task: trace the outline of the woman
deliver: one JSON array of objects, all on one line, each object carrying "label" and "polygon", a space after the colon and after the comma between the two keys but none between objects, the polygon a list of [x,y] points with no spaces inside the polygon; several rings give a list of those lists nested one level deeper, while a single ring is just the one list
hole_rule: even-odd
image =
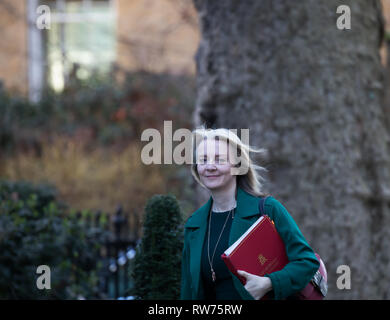
[{"label": "woman", "polygon": [[191,170],[196,181],[210,192],[209,200],[189,217],[185,225],[183,254],[182,259],[181,299],[206,300],[239,300],[243,299],[256,300],[260,299],[266,294],[275,299],[284,299],[303,289],[311,279],[320,266],[315,255],[290,215],[280,202],[271,196],[267,197],[264,204],[265,213],[272,219],[285,245],[289,262],[282,270],[268,274],[262,277],[241,270],[237,272],[246,278],[245,287],[228,269],[221,258],[221,254],[243,234],[260,216],[258,207],[259,199],[265,195],[262,191],[262,178],[257,171],[265,169],[252,163],[248,152],[262,153],[265,149],[255,149],[243,143],[236,134],[224,128],[212,130],[201,127],[193,131],[193,151],[194,161]]}]

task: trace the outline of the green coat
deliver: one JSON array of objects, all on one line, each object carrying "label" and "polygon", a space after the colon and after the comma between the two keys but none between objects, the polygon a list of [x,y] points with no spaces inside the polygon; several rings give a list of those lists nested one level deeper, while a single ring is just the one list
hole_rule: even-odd
[{"label": "green coat", "polygon": [[[273,295],[275,299],[283,299],[304,288],[318,269],[319,263],[316,258],[313,251],[306,241],[295,222],[288,212],[280,202],[271,196],[266,199],[264,206],[265,213],[273,220],[278,231],[285,244],[289,263],[281,270],[267,275],[271,280],[273,288]],[[212,196],[207,203],[194,212],[186,221],[184,233],[184,245],[182,255],[181,294],[180,299],[189,300],[203,300],[204,296],[203,287],[201,279],[201,255],[204,239],[206,234],[207,218],[209,210],[212,204]],[[259,198],[251,195],[238,186],[237,191],[237,206],[230,232],[229,239],[229,245],[233,244],[260,216],[258,206]],[[235,275],[231,273],[235,287],[244,300],[254,300]]]}]

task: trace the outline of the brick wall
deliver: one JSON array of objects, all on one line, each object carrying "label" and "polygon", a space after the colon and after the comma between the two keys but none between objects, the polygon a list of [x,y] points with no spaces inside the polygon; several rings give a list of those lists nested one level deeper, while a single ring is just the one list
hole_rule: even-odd
[{"label": "brick wall", "polygon": [[[199,35],[197,14],[190,0],[117,0],[117,62],[120,67],[129,70],[135,70],[142,69],[155,72],[166,72],[195,74],[195,66],[194,57],[199,41]],[[27,94],[28,88],[27,37],[26,0],[0,0],[0,25],[2,38],[0,42],[0,76],[7,88]],[[386,21],[386,29],[390,32],[390,0],[381,0]],[[386,51],[383,47],[381,53],[384,63],[386,60]]]},{"label": "brick wall", "polygon": [[199,39],[199,35],[197,15],[191,0],[117,0],[118,11],[117,28],[118,41],[117,60],[120,67],[130,70],[142,69],[155,72],[165,72],[195,74],[195,68],[194,55],[198,46]]},{"label": "brick wall", "polygon": [[390,0],[381,0],[382,3],[383,13],[386,23],[386,30],[389,31],[390,31]]},{"label": "brick wall", "polygon": [[0,78],[7,88],[15,92],[19,92],[23,94],[27,94],[28,88],[27,48],[27,22],[25,2],[24,0],[2,0],[0,4],[0,27],[1,31],[0,52]]}]

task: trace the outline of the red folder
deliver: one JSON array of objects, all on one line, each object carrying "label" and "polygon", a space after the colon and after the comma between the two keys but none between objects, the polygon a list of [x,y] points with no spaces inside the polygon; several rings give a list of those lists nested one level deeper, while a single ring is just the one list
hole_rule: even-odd
[{"label": "red folder", "polygon": [[238,275],[237,270],[242,270],[260,276],[281,270],[288,262],[284,244],[274,225],[273,221],[268,216],[263,215],[233,244],[221,255],[221,257],[231,272],[237,276],[244,286],[246,281],[244,277]]}]

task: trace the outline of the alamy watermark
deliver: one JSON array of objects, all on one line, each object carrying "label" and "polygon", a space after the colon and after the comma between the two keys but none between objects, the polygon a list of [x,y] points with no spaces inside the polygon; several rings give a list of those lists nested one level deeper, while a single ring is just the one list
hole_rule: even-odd
[{"label": "alamy watermark", "polygon": [[[197,163],[197,159],[194,159],[194,143],[197,147],[204,138],[200,135],[193,135],[189,129],[183,128],[178,129],[172,132],[172,121],[164,121],[163,141],[160,133],[157,129],[151,128],[145,129],[141,135],[141,141],[148,142],[143,148],[141,152],[141,160],[145,165],[156,164],[192,164]],[[228,160],[234,167],[230,168],[233,175],[242,175],[247,173],[249,168],[242,159],[243,159],[242,154],[238,151],[237,144],[231,143],[229,147],[233,154],[233,158]],[[249,145],[249,129],[241,129],[241,140],[244,144]],[[211,148],[210,153],[207,154],[209,158],[214,159],[217,150]],[[229,129],[229,131],[237,135],[237,129]],[[173,142],[178,142],[180,143],[173,148]]]},{"label": "alamy watermark", "polygon": [[349,266],[347,265],[339,265],[337,268],[336,273],[341,275],[339,276],[338,277],[336,283],[337,288],[340,290],[350,290],[351,288],[351,271]]},{"label": "alamy watermark", "polygon": [[339,30],[350,30],[351,28],[351,10],[349,6],[347,5],[341,5],[337,7],[336,12],[338,14],[340,14],[341,15],[337,18],[336,25]]},{"label": "alamy watermark", "polygon": [[[341,274],[337,277],[336,284],[337,289],[342,290],[351,290],[351,271],[349,265],[339,265],[336,270],[336,274]],[[36,284],[37,288],[41,290],[46,289],[51,289],[51,271],[49,266],[45,265],[39,265],[37,268],[36,273],[40,275],[36,280]]]},{"label": "alamy watermark", "polygon": [[[347,5],[339,5],[336,10],[336,13],[341,15],[337,18],[336,25],[339,30],[351,30],[351,8]],[[49,6],[45,5],[39,5],[37,8],[36,13],[39,14],[36,23],[37,28],[41,30],[44,29],[50,29],[51,23],[51,11]]]},{"label": "alamy watermark", "polygon": [[41,290],[46,289],[51,289],[51,271],[49,266],[45,265],[39,265],[37,268],[36,273],[41,275],[37,278],[36,283],[37,288]]},{"label": "alamy watermark", "polygon": [[37,28],[41,30],[44,29],[50,29],[51,23],[51,11],[49,6],[45,5],[41,5],[37,7],[36,13],[40,15],[37,17],[36,24]]}]

